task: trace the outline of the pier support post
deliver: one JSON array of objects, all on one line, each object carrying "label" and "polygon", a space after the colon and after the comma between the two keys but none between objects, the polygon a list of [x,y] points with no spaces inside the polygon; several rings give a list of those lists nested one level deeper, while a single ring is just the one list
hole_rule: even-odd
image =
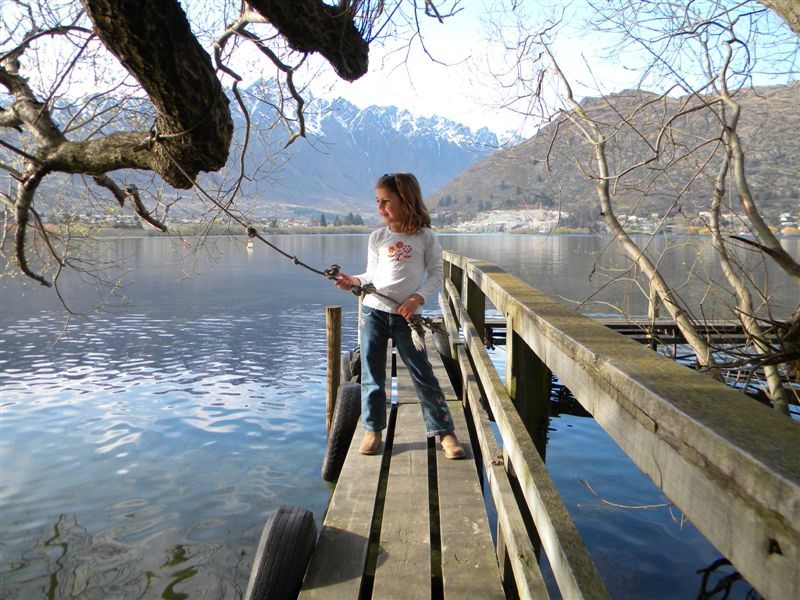
[{"label": "pier support post", "polygon": [[549,417],[549,400],[551,388],[551,372],[545,364],[514,330],[514,322],[513,315],[507,315],[506,336],[507,361],[506,366],[506,387],[513,402],[542,459],[545,459],[547,425]]},{"label": "pier support post", "polygon": [[340,383],[341,363],[341,321],[342,310],[341,306],[326,306],[326,340],[327,358],[326,381],[326,440],[329,434],[336,401],[336,397]]}]

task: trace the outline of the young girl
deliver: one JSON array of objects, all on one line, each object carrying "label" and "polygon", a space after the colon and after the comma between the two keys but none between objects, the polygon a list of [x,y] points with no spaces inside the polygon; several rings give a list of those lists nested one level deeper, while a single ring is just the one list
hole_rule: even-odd
[{"label": "young girl", "polygon": [[428,437],[439,435],[446,458],[458,459],[464,457],[464,451],[455,435],[453,422],[443,394],[424,349],[419,350],[414,346],[408,322],[426,301],[437,298],[442,282],[442,250],[430,226],[430,216],[423,202],[420,186],[415,176],[409,173],[384,174],[376,183],[377,209],[386,226],[373,232],[369,239],[367,272],[355,277],[341,272],[336,284],[341,289],[349,290],[358,285],[373,284],[381,295],[395,300],[396,304],[374,294],[367,294],[364,299],[360,323],[361,331],[362,414],[361,419],[365,434],[358,450],[363,454],[377,454],[380,450],[382,431],[386,426],[385,391],[387,343],[392,338],[403,362],[407,365],[421,403]]}]

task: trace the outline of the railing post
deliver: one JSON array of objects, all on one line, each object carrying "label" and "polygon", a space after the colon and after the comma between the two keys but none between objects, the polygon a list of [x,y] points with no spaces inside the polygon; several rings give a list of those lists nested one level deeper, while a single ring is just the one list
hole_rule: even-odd
[{"label": "railing post", "polygon": [[445,276],[451,281],[452,281],[459,293],[463,299],[463,283],[464,271],[454,263],[448,262],[449,268],[446,272]]},{"label": "railing post", "polygon": [[485,316],[486,296],[477,283],[470,278],[468,269],[463,269],[463,283],[461,287],[461,293],[468,314],[482,341],[486,341],[485,320]]},{"label": "railing post", "polygon": [[336,397],[340,383],[341,363],[341,322],[342,306],[326,306],[326,338],[327,358],[326,381],[326,439],[329,434],[336,401]]},{"label": "railing post", "polygon": [[551,371],[514,330],[514,318],[509,313],[506,318],[506,387],[513,402],[542,459],[545,459],[546,437],[549,414],[549,402],[551,387]]}]

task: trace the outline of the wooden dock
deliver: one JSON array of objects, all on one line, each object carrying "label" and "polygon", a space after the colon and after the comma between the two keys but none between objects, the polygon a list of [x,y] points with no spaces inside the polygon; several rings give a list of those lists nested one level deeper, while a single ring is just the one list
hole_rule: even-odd
[{"label": "wooden dock", "polygon": [[389,417],[382,454],[365,457],[357,452],[362,432],[357,430],[329,504],[322,529],[299,597],[310,599],[399,598],[405,599],[438,597],[466,598],[505,598],[462,404],[454,393],[438,353],[430,348],[429,353],[467,454],[467,459],[455,461],[445,459],[441,448],[426,437],[419,401],[407,370],[401,362],[387,379],[387,389],[394,379],[394,392],[387,409]]},{"label": "wooden dock", "polygon": [[[442,450],[425,436],[419,403],[404,365],[390,367],[394,390],[382,455],[362,456],[357,450],[362,434],[357,428],[334,490],[299,595],[303,598],[549,598],[539,567],[539,557],[546,555],[560,598],[609,598],[604,584],[545,466],[544,453],[552,376],[568,387],[577,401],[754,588],[766,598],[799,598],[800,590],[800,425],[744,394],[657,353],[624,335],[627,324],[604,324],[570,310],[495,265],[444,252],[445,280],[440,304],[447,337],[442,357],[428,338],[429,356],[444,390],[468,458],[457,462],[444,459]],[[504,335],[505,380],[500,377],[485,347],[493,326]],[[496,512],[496,531],[490,531],[486,505]],[[487,318],[487,307],[503,316],[499,323]],[[659,335],[673,335],[665,322]]]}]

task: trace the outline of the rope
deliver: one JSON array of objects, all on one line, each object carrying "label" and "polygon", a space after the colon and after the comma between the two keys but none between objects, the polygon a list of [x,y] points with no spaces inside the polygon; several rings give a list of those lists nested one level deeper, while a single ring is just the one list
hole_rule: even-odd
[{"label": "rope", "polygon": [[[428,329],[433,333],[440,333],[447,334],[442,324],[438,323],[427,317],[415,314],[412,318],[408,320],[410,327],[416,331],[422,337],[424,337],[424,328]],[[358,285],[354,286],[350,289],[354,295],[361,296],[365,294],[372,294],[385,300],[392,306],[396,308],[400,306],[400,303],[388,296],[377,291],[372,283]],[[335,264],[322,273],[326,278],[334,280],[339,279],[340,266]]]},{"label": "rope", "polygon": [[[293,263],[327,279],[335,281],[339,278],[341,269],[339,265],[335,264],[324,270],[317,269],[302,261],[296,256],[288,253],[262,236],[254,226],[246,222],[207,192],[192,179],[170,152],[167,146],[162,144],[162,148],[181,173],[189,180],[196,189],[226,215],[245,229],[249,238],[256,238],[275,251],[287,258],[291,259]],[[433,333],[447,333],[441,324],[421,315],[414,315],[408,322],[410,327],[424,338],[424,328],[428,329]],[[374,285],[370,283],[356,286],[350,289],[357,296],[372,294],[385,300],[393,307],[399,307],[401,303],[390,297],[377,291]],[[150,137],[140,146],[150,145],[154,142],[161,142],[163,138],[157,132],[154,125],[150,132]]]}]

